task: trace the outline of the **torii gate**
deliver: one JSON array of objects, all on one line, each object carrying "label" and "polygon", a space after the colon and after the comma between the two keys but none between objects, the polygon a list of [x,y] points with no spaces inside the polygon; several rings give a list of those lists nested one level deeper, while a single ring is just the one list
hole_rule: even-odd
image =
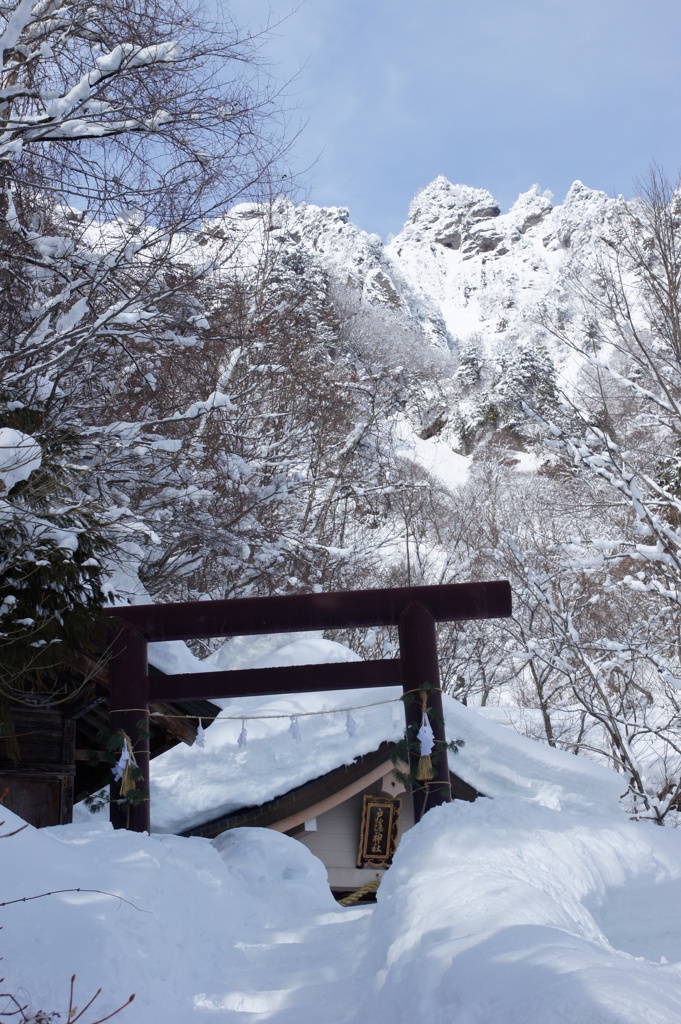
[{"label": "torii gate", "polygon": [[[126,731],[143,777],[140,787],[149,790],[149,701],[174,701],[402,685],[405,696],[427,687],[435,744],[432,756],[434,776],[426,791],[422,784],[412,790],[415,822],[421,819],[426,798],[429,806],[451,801],[451,794],[436,642],[436,623],[511,616],[511,593],[509,581],[503,581],[235,599],[107,608],[110,661],[110,721],[112,732]],[[400,658],[359,662],[153,676],[148,674],[147,643],[157,641],[398,625]],[[114,782],[111,789],[110,816],[115,828],[150,831],[150,800],[144,801],[126,811],[119,804],[118,784]],[[420,702],[404,700],[407,733],[415,735],[421,720]],[[415,778],[418,755],[410,750],[410,767]]]}]

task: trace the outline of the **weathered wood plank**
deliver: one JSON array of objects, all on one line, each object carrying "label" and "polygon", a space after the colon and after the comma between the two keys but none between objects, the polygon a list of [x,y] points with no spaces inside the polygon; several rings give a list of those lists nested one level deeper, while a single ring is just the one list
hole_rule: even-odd
[{"label": "weathered wood plank", "polygon": [[[64,761],[64,718],[60,712],[25,708],[13,709],[12,714],[15,735],[19,750],[20,760],[25,763],[38,761],[59,764]],[[0,736],[0,759],[11,759],[10,741]]]}]

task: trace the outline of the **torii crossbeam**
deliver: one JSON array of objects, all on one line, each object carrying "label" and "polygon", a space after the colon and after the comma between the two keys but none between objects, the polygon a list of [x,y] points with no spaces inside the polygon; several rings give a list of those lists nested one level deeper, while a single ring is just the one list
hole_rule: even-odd
[{"label": "torii crossbeam", "polygon": [[[412,790],[415,820],[420,820],[427,800],[428,807],[451,800],[451,794],[437,653],[436,623],[511,616],[511,592],[508,580],[490,582],[339,592],[118,607],[107,609],[110,659],[110,720],[112,732],[125,731],[130,738],[137,763],[143,777],[139,788],[149,790],[149,701],[204,699],[397,685],[410,695],[427,686],[435,744],[432,756],[434,777],[426,789],[422,784]],[[400,659],[277,668],[223,671],[148,677],[147,646],[149,642],[301,631],[397,625],[399,634]],[[118,784],[112,783],[110,812],[113,826],[138,831],[150,831],[150,800],[146,800],[126,811],[120,806]],[[418,731],[421,715],[420,701],[404,700],[408,735]],[[410,750],[410,768],[415,769],[419,756]]]}]

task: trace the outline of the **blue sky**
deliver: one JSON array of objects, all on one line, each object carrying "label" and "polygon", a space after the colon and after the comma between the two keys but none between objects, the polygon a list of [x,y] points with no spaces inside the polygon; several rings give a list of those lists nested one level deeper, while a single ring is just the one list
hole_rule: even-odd
[{"label": "blue sky", "polygon": [[[282,83],[302,69],[287,91],[306,126],[294,149],[294,164],[299,170],[308,167],[306,198],[322,205],[348,205],[353,222],[384,237],[401,229],[413,194],[440,173],[454,181],[489,189],[505,209],[535,181],[561,201],[575,178],[611,194],[632,195],[634,178],[644,173],[653,158],[674,178],[681,165],[681,3],[677,0],[306,0],[278,27],[265,48]],[[294,8],[294,0],[231,0],[230,6],[242,24],[259,27],[270,9],[276,19]]]}]

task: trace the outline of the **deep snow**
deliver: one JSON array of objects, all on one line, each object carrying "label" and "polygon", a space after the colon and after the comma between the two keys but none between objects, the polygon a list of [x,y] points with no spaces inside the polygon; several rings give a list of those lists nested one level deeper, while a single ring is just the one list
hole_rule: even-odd
[{"label": "deep snow", "polygon": [[[80,1000],[102,986],[99,1011],[111,1010],[133,990],[137,998],[121,1018],[132,1024],[161,1019],[168,1024],[204,1019],[325,1024],[371,1020],[381,1024],[405,1021],[536,1023],[670,1024],[681,1016],[681,938],[677,910],[681,896],[681,837],[677,831],[628,822],[615,810],[553,810],[527,800],[510,798],[435,808],[402,841],[394,863],[383,880],[376,909],[343,909],[332,901],[322,867],[302,844],[270,830],[236,830],[215,841],[111,832],[107,825],[75,825],[37,831],[31,828],[2,841],[2,900],[68,887],[97,888],[122,895],[138,908],[97,893],[60,894],[2,909],[5,988],[30,996],[33,1007],[64,1008],[70,974],[75,970]],[[7,811],[5,831],[17,826],[18,820]]]},{"label": "deep snow", "polygon": [[[181,1024],[201,1020],[279,1024],[339,1024],[343,1022],[466,1024],[669,1024],[681,1019],[681,833],[625,819],[617,803],[622,781],[607,769],[541,745],[447,699],[447,731],[466,740],[454,767],[492,798],[434,808],[402,840],[394,862],[382,881],[376,908],[340,908],[330,896],[323,866],[300,842],[270,830],[240,829],[215,840],[114,832],[99,818],[39,831],[31,827],[0,841],[0,902],[64,888],[99,889],[122,896],[136,906],[93,892],[65,893],[0,908],[4,990],[20,993],[35,1008],[65,1010],[70,976],[76,971],[79,1003],[103,986],[97,1013],[110,1012],[134,991],[137,998],[118,1018],[128,1024]],[[184,800],[204,785],[200,764],[240,769],[240,782],[261,771],[265,748],[278,748],[285,778],[288,750],[309,770],[318,762],[336,715],[301,718],[301,745],[291,739],[286,718],[261,720],[263,739],[249,738],[242,760],[225,758],[220,737],[235,724],[215,724],[206,733],[206,749],[175,748],[164,759],[182,756],[187,782]],[[363,747],[392,728],[394,704],[378,705],[377,718],[357,719]],[[317,701],[340,707],[349,694],[315,695]],[[337,751],[354,743],[338,721]],[[11,812],[3,812],[5,834],[22,824]],[[164,802],[157,787],[154,796],[158,809]]]}]

